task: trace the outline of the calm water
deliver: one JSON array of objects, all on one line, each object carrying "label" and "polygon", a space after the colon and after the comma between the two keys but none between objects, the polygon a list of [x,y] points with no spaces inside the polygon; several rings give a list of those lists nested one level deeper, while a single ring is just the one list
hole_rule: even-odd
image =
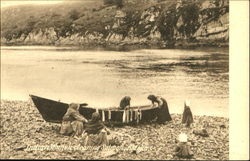
[{"label": "calm water", "polygon": [[184,100],[189,99],[191,103],[191,107],[194,114],[203,115],[211,115],[224,116],[228,117],[228,102],[229,62],[229,55],[227,49],[174,50],[139,50],[122,52],[114,51],[86,51],[69,48],[30,46],[32,47],[1,47],[1,99],[20,100],[29,100],[29,94],[32,94],[68,103],[73,102],[81,103],[86,102],[91,106],[98,107],[117,106],[121,98],[126,95],[131,96],[131,105],[141,105],[150,104],[150,101],[146,99],[149,94],[154,94],[162,96],[168,101],[170,113],[182,113]]}]

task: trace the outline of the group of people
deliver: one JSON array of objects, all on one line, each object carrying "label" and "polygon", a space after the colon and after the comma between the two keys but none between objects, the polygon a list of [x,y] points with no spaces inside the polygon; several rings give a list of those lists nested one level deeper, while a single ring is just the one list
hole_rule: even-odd
[{"label": "group of people", "polygon": [[88,120],[83,116],[79,113],[79,105],[74,103],[71,103],[67,111],[63,117],[60,132],[60,134],[71,136],[80,137],[84,134],[86,134],[85,140],[84,142],[84,146],[95,146],[93,145],[99,146],[104,145],[108,145],[108,141],[107,136],[110,132],[108,128],[104,125],[100,118],[100,116],[98,112],[94,112],[92,115],[91,120]]},{"label": "group of people", "polygon": [[[158,108],[157,109],[157,119],[156,121],[161,124],[163,124],[167,122],[172,120],[171,115],[170,115],[168,106],[167,101],[163,98],[159,96],[151,95],[150,95],[146,98],[149,99],[152,103],[152,107],[155,107],[155,103],[156,103]],[[186,127],[190,127],[191,123],[193,123],[193,116],[190,108],[190,104],[189,101],[186,100],[184,104],[184,109],[182,121],[183,124],[186,124]],[[126,97],[123,97],[120,103],[120,109],[124,110],[130,107],[130,103],[131,99],[129,96],[124,96]]]},{"label": "group of people", "polygon": [[[158,96],[153,95],[149,95],[147,98],[152,102],[152,107],[155,107],[155,103],[158,104],[157,113],[157,119],[156,121],[161,124],[163,124],[167,122],[165,121],[170,121],[172,120],[171,116],[169,112],[167,101],[163,98]],[[130,102],[131,98],[128,96],[126,96],[121,100],[119,108],[123,110],[129,108],[130,106]]]},{"label": "group of people", "polygon": [[[90,120],[88,120],[83,116],[79,112],[79,104],[71,103],[67,111],[63,117],[60,132],[60,134],[78,137],[82,136],[86,136],[84,140],[84,146],[96,146],[109,145],[109,141],[108,136],[110,133],[110,131],[104,124],[101,120],[100,114],[98,112],[94,112]],[[172,120],[171,116],[169,112],[167,101],[163,97],[153,95],[149,95],[147,98],[152,102],[152,107],[157,107],[157,113],[156,122],[160,124],[164,124],[168,121]],[[185,126],[189,128],[192,122],[193,124],[193,118],[189,103],[188,101],[185,101],[184,106],[184,110],[182,119],[182,123],[187,125]],[[129,96],[125,96],[120,102],[119,108],[124,110],[130,107],[130,102],[131,98]],[[178,151],[184,151],[179,148]],[[186,147],[185,145],[180,147]]]},{"label": "group of people", "polygon": [[[155,103],[158,104],[157,113],[157,119],[156,121],[160,124],[164,124],[168,121],[170,121],[172,120],[171,116],[169,112],[167,101],[163,98],[159,96],[151,95],[150,94],[147,98],[152,102],[152,107],[156,106],[155,105]],[[181,158],[190,158],[194,155],[193,154],[190,149],[187,139],[188,141],[187,136],[185,133],[183,133],[179,135],[178,139],[179,143],[177,145],[175,149],[175,156],[177,156]],[[187,99],[184,103],[184,111],[182,117],[182,124],[184,124],[189,128],[193,122],[194,122],[192,113],[190,107],[190,103]],[[120,103],[120,107],[121,109],[125,109],[130,107],[130,102],[131,98],[129,96],[125,96],[121,101]],[[199,131],[193,131],[199,134]],[[200,133],[204,133],[204,128],[203,131]]]}]

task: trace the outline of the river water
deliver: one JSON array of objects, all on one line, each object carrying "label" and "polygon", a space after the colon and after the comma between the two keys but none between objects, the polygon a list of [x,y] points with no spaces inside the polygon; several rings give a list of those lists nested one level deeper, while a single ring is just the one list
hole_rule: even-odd
[{"label": "river water", "polygon": [[85,102],[94,107],[107,107],[119,105],[120,99],[124,96],[128,95],[132,98],[131,105],[143,105],[150,104],[150,101],[146,99],[149,94],[155,94],[163,97],[168,101],[170,113],[182,113],[185,99],[190,100],[192,112],[196,115],[212,115],[228,117],[229,111],[228,105],[229,91],[229,58],[228,49],[222,48],[210,48],[190,50],[164,49],[150,49],[127,51],[84,50],[67,47],[21,46],[17,47],[14,46],[10,47],[1,47],[1,99],[16,100],[28,100],[31,93],[39,96],[68,103],[72,102],[81,103]]}]

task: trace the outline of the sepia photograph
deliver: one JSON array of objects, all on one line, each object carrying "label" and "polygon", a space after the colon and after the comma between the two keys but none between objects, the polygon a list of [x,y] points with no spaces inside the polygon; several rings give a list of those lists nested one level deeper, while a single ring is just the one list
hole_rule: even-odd
[{"label": "sepia photograph", "polygon": [[[249,40],[238,40],[248,34],[245,29],[249,16],[240,9],[236,10],[233,5],[241,2],[226,0],[1,0],[1,88],[0,125],[0,159],[39,159],[92,160],[97,159],[128,160],[214,160],[249,159],[249,136],[248,92],[249,62],[248,52],[241,46],[248,47]],[[239,16],[232,16],[230,11],[240,12]],[[238,18],[242,18],[239,24],[235,23]],[[231,27],[232,23],[241,28]],[[235,49],[236,44],[242,45]],[[244,88],[239,88],[240,83]],[[242,6],[246,6],[246,1]]]}]

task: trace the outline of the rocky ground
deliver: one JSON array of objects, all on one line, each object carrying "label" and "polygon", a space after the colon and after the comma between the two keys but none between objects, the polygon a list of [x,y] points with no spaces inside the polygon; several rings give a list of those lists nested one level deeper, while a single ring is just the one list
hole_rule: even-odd
[{"label": "rocky ground", "polygon": [[[119,141],[123,144],[120,146],[101,149],[92,149],[81,146],[82,139],[59,135],[60,124],[49,123],[44,121],[38,111],[34,106],[32,102],[26,101],[13,101],[1,100],[1,106],[0,110],[1,114],[0,135],[0,146],[1,144],[0,155],[0,159],[85,159],[156,159],[167,160],[180,159],[173,156],[177,138],[180,133],[184,132],[188,135],[191,148],[194,154],[193,160],[229,160],[229,122],[228,118],[205,116],[194,116],[195,122],[189,130],[181,124],[181,115],[177,114],[172,114],[173,121],[172,121],[166,125],[148,124],[141,125],[134,127],[127,126],[116,128],[112,128],[111,131],[115,131],[119,133]],[[198,129],[206,127],[210,137],[205,137],[197,136],[192,133],[194,129]]]}]

